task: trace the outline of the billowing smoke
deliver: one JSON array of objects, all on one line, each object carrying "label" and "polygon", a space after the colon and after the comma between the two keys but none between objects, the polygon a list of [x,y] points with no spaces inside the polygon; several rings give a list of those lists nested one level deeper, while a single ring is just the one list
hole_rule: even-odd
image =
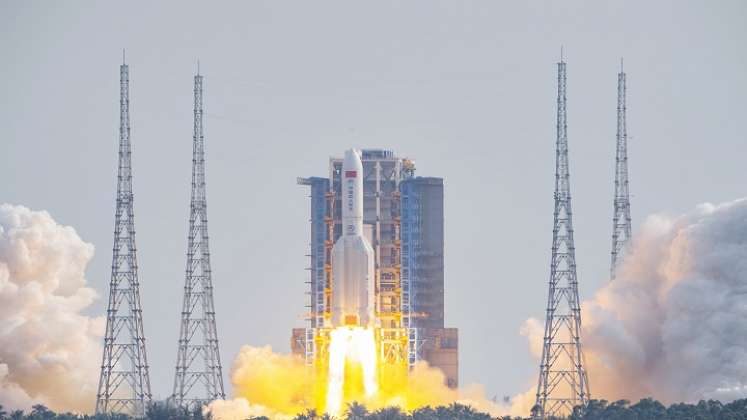
[{"label": "billowing smoke", "polygon": [[[583,340],[593,397],[611,400],[653,397],[668,403],[712,398],[726,401],[747,396],[747,232],[747,198],[719,205],[701,205],[690,213],[676,217],[657,215],[649,217],[637,234],[618,270],[617,278],[598,291],[593,299],[583,303]],[[246,346],[236,360],[232,378],[236,391],[235,400],[214,402],[211,409],[219,420],[243,419],[248,415],[265,415],[277,419],[287,418],[310,406],[306,391],[312,382],[305,374],[301,359],[274,354],[269,348],[254,348]],[[480,389],[454,391],[442,385],[443,377],[438,370],[423,365],[416,367],[400,396],[382,403],[404,406],[437,405],[460,401],[497,415],[508,411],[485,399]],[[530,339],[532,353],[540,357],[543,327],[539,321],[530,319],[521,331]],[[510,412],[515,415],[526,415],[534,403],[535,388],[513,398]]]},{"label": "billowing smoke", "polygon": [[93,246],[81,240],[73,228],[57,224],[46,211],[31,211],[26,207],[1,204],[0,209],[0,403],[7,408],[28,409],[32,404],[41,403],[55,410],[86,412],[93,411],[101,353],[101,342],[104,325],[104,318],[91,318],[80,313],[97,297],[95,291],[87,286],[84,274],[85,268],[93,255]]},{"label": "billowing smoke", "polygon": [[282,354],[274,353],[269,346],[259,347],[243,346],[233,363],[231,378],[236,399],[232,401],[216,401],[211,405],[211,409],[216,418],[228,420],[233,419],[243,419],[249,416],[266,416],[276,419],[293,416],[313,406],[313,396],[309,393],[313,385],[312,379],[308,373],[304,362],[301,358]]},{"label": "billowing smoke", "polygon": [[[676,217],[657,215],[649,217],[634,238],[632,245],[618,270],[617,278],[598,291],[593,299],[582,304],[583,339],[593,398],[636,400],[647,395],[666,402],[693,401],[712,398],[726,401],[747,396],[747,198],[718,205],[704,204],[687,214]],[[542,334],[538,321],[528,321],[524,329],[535,351]]]},{"label": "billowing smoke", "polygon": [[[210,404],[209,410],[217,420],[241,420],[254,416],[266,416],[274,420],[285,420],[294,418],[298,414],[314,407],[316,399],[320,397],[314,393],[314,381],[302,358],[295,356],[275,353],[269,346],[261,347],[244,346],[234,361],[231,379],[234,386],[234,400],[216,400]],[[439,369],[430,367],[425,363],[417,363],[408,378],[396,384],[389,384],[390,389],[394,388],[394,392],[382,393],[373,401],[368,401],[368,408],[372,410],[387,406],[398,406],[406,410],[427,405],[436,406],[459,402],[496,415],[505,413],[506,409],[485,398],[482,387],[473,385],[459,390],[454,390],[444,385],[445,377]]]},{"label": "billowing smoke", "polygon": [[[687,214],[676,217],[658,215],[647,218],[619,268],[617,278],[598,291],[593,299],[583,303],[583,338],[593,397],[615,400],[651,396],[666,402],[691,401],[706,398],[726,400],[747,397],[747,198],[719,205],[702,205]],[[82,241],[72,228],[57,224],[48,213],[5,204],[0,206],[0,404],[12,408],[27,408],[38,402],[57,410],[91,412],[95,398],[104,319],[82,315],[97,295],[86,283],[84,271],[93,254],[93,246]],[[242,349],[234,364],[232,379],[236,392],[235,400],[214,402],[210,408],[221,419],[241,418],[249,414],[285,418],[313,405],[306,392],[312,384],[300,359],[274,353],[268,348],[246,347]],[[463,401],[497,414],[503,411],[475,390],[452,391],[441,384],[443,379],[439,371],[421,364],[403,389],[399,399],[385,402],[409,406]],[[542,324],[532,319],[523,328],[538,351]],[[529,406],[534,390],[513,401],[516,405]]]}]

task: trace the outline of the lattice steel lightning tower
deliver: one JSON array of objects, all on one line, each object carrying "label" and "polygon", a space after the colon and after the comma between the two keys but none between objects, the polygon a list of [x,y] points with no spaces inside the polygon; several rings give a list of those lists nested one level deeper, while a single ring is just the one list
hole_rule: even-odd
[{"label": "lattice steel lightning tower", "polygon": [[615,188],[613,207],[613,226],[610,275],[611,280],[616,277],[616,270],[618,262],[623,255],[631,237],[631,223],[629,191],[627,145],[626,110],[626,76],[621,59],[621,68],[618,74],[617,130],[616,141]]},{"label": "lattice steel lightning tower", "polygon": [[151,395],[140,299],[135,238],[132,180],[130,132],[129,97],[129,67],[123,62],[120,68],[120,96],[119,160],[112,268],[104,347],[96,406],[96,413],[125,413],[138,417],[143,417],[146,404],[150,402]]},{"label": "lattice steel lightning tower", "polygon": [[574,406],[586,404],[589,399],[589,386],[584,364],[580,338],[581,323],[573,232],[568,153],[566,106],[566,65],[561,54],[558,71],[557,127],[554,225],[548,299],[544,337],[535,407],[533,411],[533,417],[542,419],[552,416],[568,415]]},{"label": "lattice steel lightning tower", "polygon": [[210,262],[206,194],[203,116],[203,76],[199,74],[199,66],[198,73],[194,78],[194,113],[192,181],[187,255],[183,305],[174,385],[172,399],[177,406],[187,409],[195,409],[215,399],[225,399],[216,325]]}]

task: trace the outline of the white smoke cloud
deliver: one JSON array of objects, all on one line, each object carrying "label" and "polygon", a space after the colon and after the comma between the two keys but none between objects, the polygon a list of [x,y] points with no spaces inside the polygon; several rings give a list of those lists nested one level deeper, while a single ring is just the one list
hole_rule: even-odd
[{"label": "white smoke cloud", "polygon": [[[651,396],[665,402],[692,401],[711,398],[725,401],[747,397],[747,198],[718,205],[704,204],[687,214],[676,217],[657,215],[648,218],[638,233],[618,271],[617,278],[598,291],[595,297],[582,305],[583,329],[582,336],[593,397],[614,400],[625,398],[631,400]],[[523,333],[536,342],[539,323],[532,321],[525,325]]]},{"label": "white smoke cloud", "polygon": [[55,410],[86,412],[92,411],[95,399],[101,353],[101,344],[105,319],[91,318],[80,313],[96,299],[96,292],[87,286],[84,274],[86,265],[93,256],[93,246],[81,240],[73,228],[57,224],[46,211],[31,211],[26,207],[0,204],[0,404],[11,409],[28,409],[32,404],[41,403]]}]

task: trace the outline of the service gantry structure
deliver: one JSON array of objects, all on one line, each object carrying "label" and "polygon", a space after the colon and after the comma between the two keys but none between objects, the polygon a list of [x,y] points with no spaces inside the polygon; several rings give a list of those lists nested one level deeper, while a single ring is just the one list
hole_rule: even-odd
[{"label": "service gantry structure", "polygon": [[118,176],[112,266],[104,346],[96,404],[96,413],[123,413],[138,417],[144,416],[146,406],[151,400],[151,392],[140,298],[135,236],[132,179],[129,102],[129,67],[124,61],[120,68],[120,111]]},{"label": "service gantry structure", "polygon": [[561,53],[561,59],[558,65],[558,76],[556,162],[554,202],[554,221],[548,297],[542,354],[536,398],[536,403],[532,411],[533,419],[543,419],[553,416],[562,416],[570,414],[575,406],[588,404],[589,398],[589,384],[580,340],[581,320],[573,231],[568,151],[566,104],[566,64]]},{"label": "service gantry structure", "polygon": [[[397,157],[389,150],[362,150],[364,194],[364,207],[375,212],[374,220],[368,220],[364,211],[364,230],[374,250],[375,263],[377,323],[376,336],[378,357],[382,364],[389,366],[407,366],[410,360],[414,362],[417,345],[409,346],[410,334],[414,334],[414,328],[404,328],[403,321],[401,294],[400,230],[401,226],[400,207],[400,184],[412,175],[414,168],[411,162]],[[307,365],[325,368],[328,355],[331,296],[334,282],[331,267],[331,253],[333,245],[342,231],[341,211],[342,207],[342,158],[329,158],[329,177],[324,183],[327,190],[324,195],[325,201],[323,208],[326,228],[324,244],[324,278],[312,282],[311,327],[305,330],[306,342],[302,345]],[[302,178],[299,183],[306,184],[310,182]],[[372,203],[374,208],[368,208]]]},{"label": "service gantry structure", "polygon": [[[412,160],[400,157],[389,149],[362,149],[364,204],[363,231],[374,250],[376,289],[376,335],[378,359],[387,371],[413,367],[420,360],[444,371],[446,385],[458,387],[458,329],[444,327],[444,250],[443,209],[444,185],[442,178],[415,176],[415,166]],[[342,158],[330,157],[327,177],[298,178],[298,184],[310,187],[311,230],[309,296],[308,328],[293,328],[291,343],[293,353],[304,358],[309,366],[322,366],[327,353],[330,322],[330,302],[334,289],[331,266],[331,250],[342,232]]]},{"label": "service gantry structure", "polygon": [[194,110],[192,176],[189,226],[184,291],[174,384],[172,398],[174,405],[187,410],[196,410],[213,400],[225,398],[216,324],[210,261],[206,193],[205,168],[205,154],[203,96],[203,77],[199,72],[194,77]]},{"label": "service gantry structure", "polygon": [[618,74],[617,101],[617,124],[616,147],[615,175],[613,209],[613,226],[611,256],[610,279],[616,278],[616,269],[628,246],[631,236],[631,223],[629,190],[627,144],[626,109],[626,75],[621,59],[621,68]]}]

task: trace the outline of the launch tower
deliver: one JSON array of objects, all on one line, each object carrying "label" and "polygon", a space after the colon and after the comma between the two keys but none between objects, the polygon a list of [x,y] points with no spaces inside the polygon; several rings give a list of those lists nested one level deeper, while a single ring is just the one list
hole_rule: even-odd
[{"label": "launch tower", "polygon": [[615,279],[617,265],[625,250],[631,237],[631,223],[629,191],[627,145],[626,110],[626,75],[621,62],[621,68],[618,74],[617,126],[616,145],[615,178],[615,190],[613,204],[613,225],[610,278]]},{"label": "launch tower", "polygon": [[151,401],[151,395],[140,299],[135,237],[132,179],[129,102],[129,67],[124,62],[120,67],[120,103],[119,158],[113,253],[110,289],[101,371],[97,394],[96,413],[123,413],[138,417],[143,417],[146,404]]},{"label": "launch tower", "polygon": [[181,324],[173,392],[172,397],[175,404],[180,407],[191,410],[196,409],[215,399],[225,398],[215,317],[209,246],[206,193],[203,117],[203,77],[199,72],[194,78],[194,112],[192,177],[187,256]]},{"label": "launch tower", "polygon": [[568,415],[574,406],[587,404],[589,397],[589,385],[580,340],[581,320],[573,233],[568,150],[566,107],[566,64],[561,55],[558,70],[557,125],[554,224],[548,298],[543,346],[536,399],[536,404],[533,410],[533,418],[544,419],[550,416]]}]

